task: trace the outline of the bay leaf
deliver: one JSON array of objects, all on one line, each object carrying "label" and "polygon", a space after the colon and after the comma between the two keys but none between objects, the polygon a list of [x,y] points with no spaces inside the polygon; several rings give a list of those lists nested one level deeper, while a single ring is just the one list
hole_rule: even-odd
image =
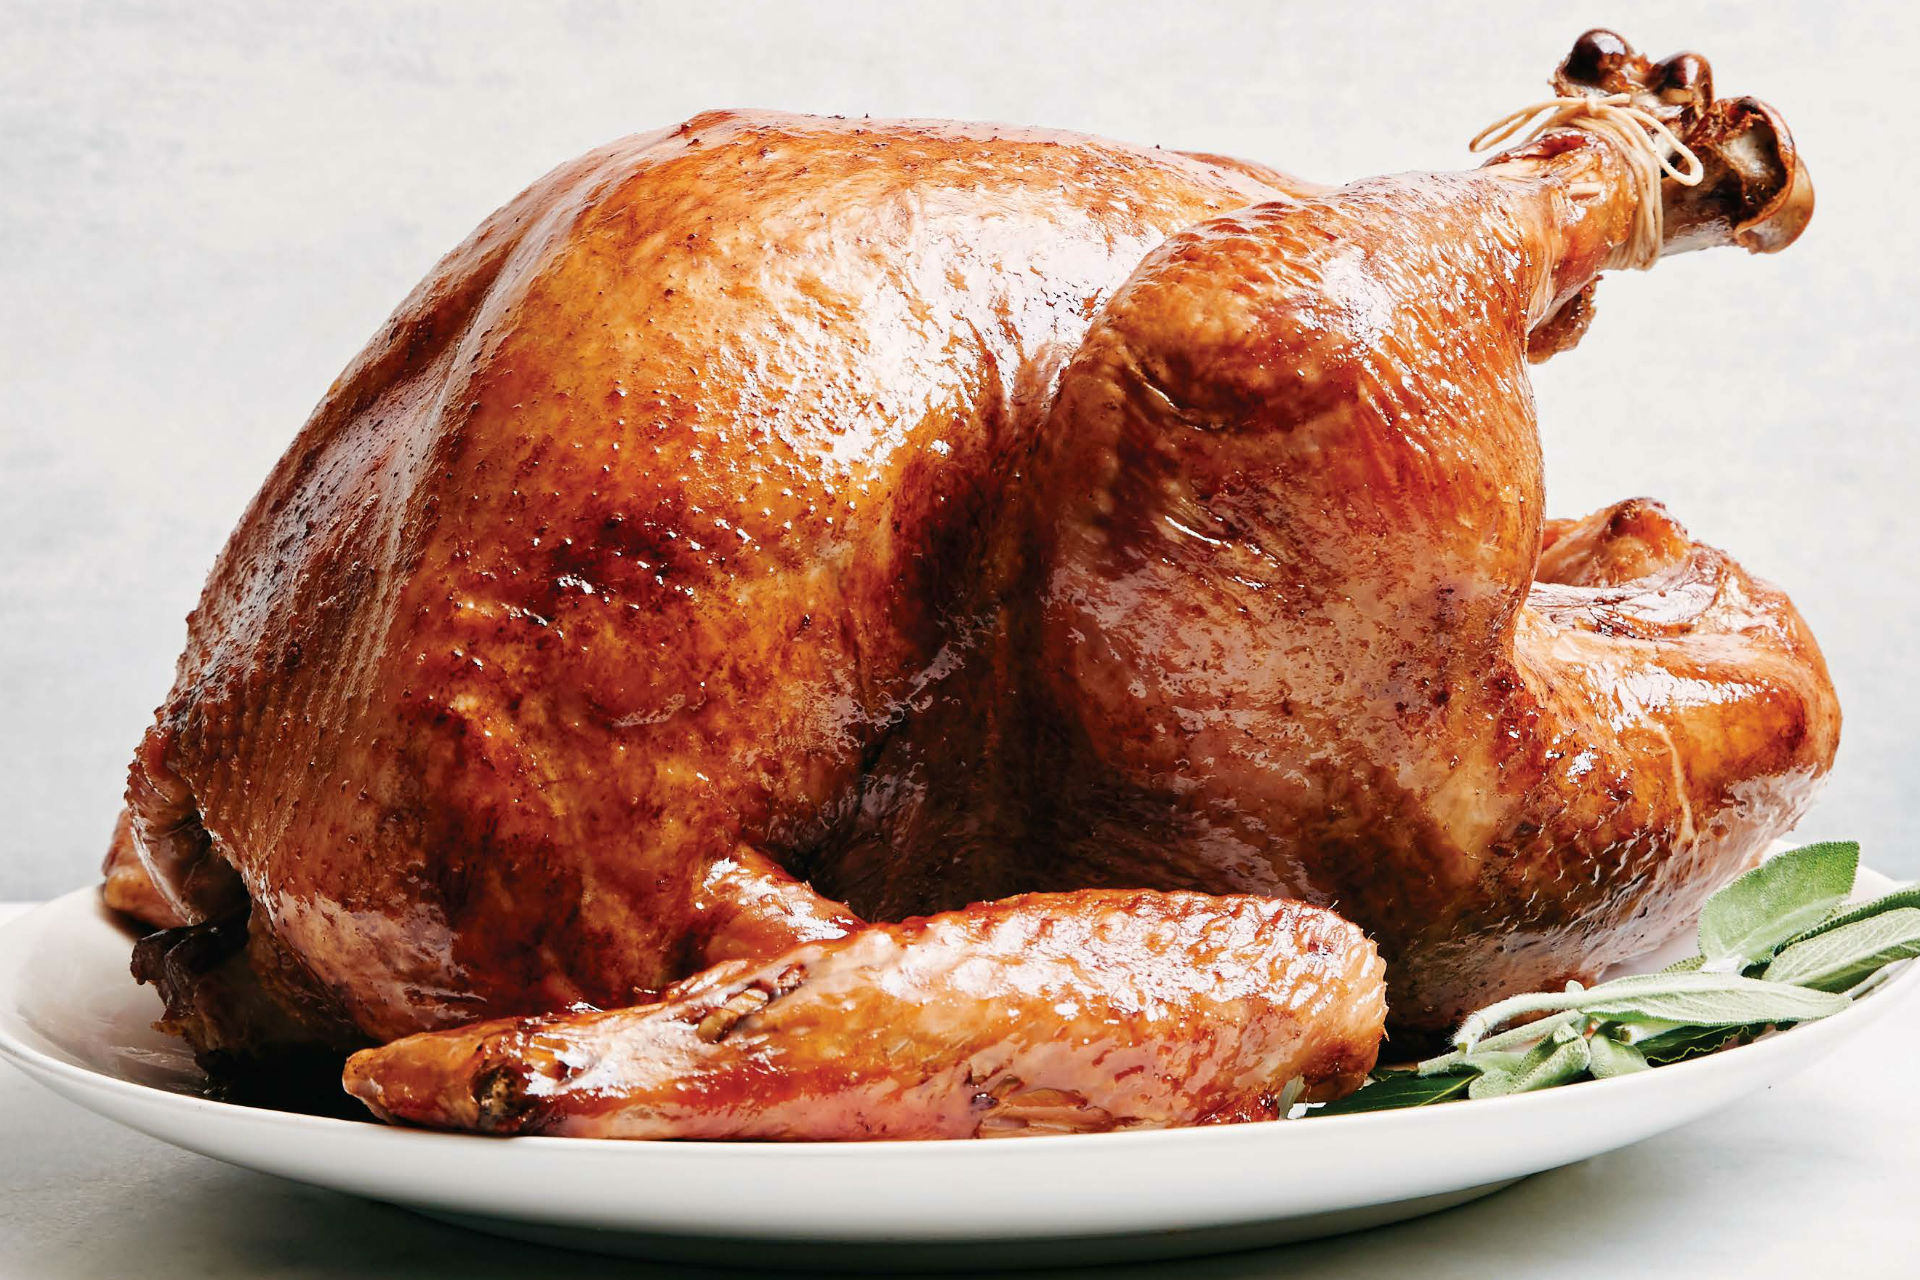
[{"label": "bay leaf", "polygon": [[1351,1114],[1424,1106],[1465,1096],[1472,1082],[1478,1077],[1472,1073],[1424,1077],[1412,1072],[1395,1072],[1378,1076],[1347,1098],[1321,1106],[1308,1112],[1309,1117]]}]

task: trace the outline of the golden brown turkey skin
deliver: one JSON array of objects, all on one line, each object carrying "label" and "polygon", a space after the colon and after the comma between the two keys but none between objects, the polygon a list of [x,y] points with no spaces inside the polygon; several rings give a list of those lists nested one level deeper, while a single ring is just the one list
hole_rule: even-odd
[{"label": "golden brown turkey skin", "polygon": [[719,965],[642,1008],[490,1022],[409,1038],[353,1056],[346,1085],[379,1115],[443,1128],[624,1138],[840,1140],[944,1138],[1078,1132],[1273,1118],[1291,1101],[1340,1096],[1357,1087],[1373,1064],[1385,1010],[1379,955],[1355,926],[1297,901],[1093,890],[1018,897],[800,946],[763,962]]},{"label": "golden brown turkey skin", "polygon": [[1438,1031],[1492,998],[1581,978],[1659,944],[1803,812],[1838,743],[1839,713],[1817,646],[1787,599],[1685,534],[1655,503],[1631,500],[1580,523],[1543,523],[1540,457],[1524,372],[1528,323],[1591,273],[1587,228],[1536,221],[1529,181],[1488,169],[1466,177],[1377,180],[1301,205],[1267,205],[1186,231],[1150,256],[1105,310],[1064,376],[1038,487],[1062,494],[1033,670],[1071,718],[1073,772],[1057,793],[1080,798],[1060,816],[1087,883],[1147,883],[1307,897],[1364,924],[1388,954],[1395,1025]]},{"label": "golden brown turkey skin", "polygon": [[222,916],[250,897],[255,965],[333,1004],[348,1035],[377,1039],[584,1000],[615,1007],[739,950],[740,921],[759,955],[816,936],[835,917],[768,860],[800,864],[863,808],[864,762],[904,717],[925,674],[1002,584],[983,554],[1044,412],[1050,369],[1075,346],[1101,301],[1170,230],[1278,193],[1239,169],[1062,134],[954,124],[876,123],[720,113],[612,146],[554,172],[493,217],[434,271],[336,385],[242,520],[194,615],[176,686],[136,759],[129,797],[148,862],[189,918]]},{"label": "golden brown turkey skin", "polygon": [[[1649,65],[1587,38],[1561,81],[1639,89],[1708,162],[1702,188],[1643,191],[1613,142],[1563,129],[1474,171],[1315,188],[1261,168],[1033,130],[720,113],[597,151],[537,182],[440,264],[334,387],[240,523],[192,619],[175,687],[135,759],[129,795],[135,849],[170,911],[191,922],[247,917],[250,975],[315,1038],[346,1046],[590,1003],[577,1035],[661,1033],[660,992],[805,948],[891,946],[888,922],[1024,893],[1106,888],[1293,897],[1336,909],[1380,942],[1396,1023],[1426,1032],[1499,995],[1595,970],[1658,942],[1803,811],[1833,758],[1839,715],[1816,646],[1788,601],[1639,501],[1574,525],[1547,523],[1526,363],[1577,338],[1594,275],[1626,261],[1640,200],[1663,200],[1671,247],[1781,247],[1804,222],[1811,193],[1782,125],[1758,103],[1714,101],[1702,61]],[[474,1031],[362,1062],[437,1063],[445,1078],[408,1085],[428,1100],[473,1079]],[[840,1103],[778,1125],[842,1132]],[[1052,903],[1066,933],[1090,927],[1072,893]]]}]

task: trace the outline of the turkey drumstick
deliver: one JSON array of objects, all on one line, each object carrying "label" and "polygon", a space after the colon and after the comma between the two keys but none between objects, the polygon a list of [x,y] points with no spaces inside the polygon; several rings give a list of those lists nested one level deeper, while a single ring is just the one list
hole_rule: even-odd
[{"label": "turkey drumstick", "polygon": [[[1839,713],[1819,652],[1792,605],[1644,501],[1628,502],[1576,526],[1544,524],[1540,448],[1525,370],[1533,334],[1606,270],[1658,247],[1635,245],[1640,204],[1664,193],[1609,137],[1575,128],[1549,133],[1472,173],[1375,178],[1309,199],[1265,204],[1186,229],[1153,252],[1106,306],[1064,374],[1032,491],[1051,519],[1039,662],[1050,703],[1068,712],[1081,771],[1064,792],[1102,794],[1106,808],[1077,811],[1088,883],[1142,878],[1311,898],[1364,925],[1388,955],[1392,1021],[1399,1027],[1438,1032],[1497,996],[1583,978],[1661,943],[1802,812],[1835,751]],[[1715,226],[1729,243],[1751,219],[1665,223],[1696,247]]]}]

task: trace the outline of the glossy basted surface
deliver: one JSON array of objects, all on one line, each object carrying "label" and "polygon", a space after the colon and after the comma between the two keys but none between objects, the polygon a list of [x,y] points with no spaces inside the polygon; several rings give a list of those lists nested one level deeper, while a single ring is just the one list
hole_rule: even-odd
[{"label": "glossy basted surface", "polygon": [[1099,301],[1169,229],[1274,193],[1241,175],[1181,158],[987,128],[719,115],[615,146],[549,175],[446,260],[336,388],[246,516],[195,617],[181,682],[136,765],[132,805],[153,865],[215,916],[243,895],[216,875],[231,862],[252,901],[256,951],[287,951],[354,1029],[375,1038],[582,1000],[617,1005],[700,967],[713,868],[757,849],[786,861],[827,842],[858,808],[863,758],[884,740],[966,609],[984,595],[979,550],[1037,422],[1047,352],[1075,343]]},{"label": "glossy basted surface", "polygon": [[[1818,651],[1788,601],[1639,501],[1573,526],[1546,522],[1526,363],[1576,341],[1594,275],[1621,262],[1640,199],[1666,200],[1673,247],[1780,247],[1805,221],[1811,190],[1776,118],[1715,101],[1699,59],[1651,66],[1589,36],[1560,83],[1636,86],[1709,161],[1706,189],[1642,192],[1611,143],[1568,129],[1467,173],[1378,179],[1326,191],[1253,166],[993,126],[715,114],[595,152],[536,183],[441,264],[331,392],[238,528],[194,617],[177,684],[136,759],[129,796],[137,853],[174,912],[194,921],[249,915],[240,975],[175,979],[183,1033],[235,983],[256,982],[314,1038],[345,1047],[509,1015],[639,1005],[710,964],[749,963],[879,922],[1027,892],[1107,887],[1291,896],[1338,909],[1381,943],[1395,1023],[1425,1033],[1501,993],[1591,972],[1659,941],[1801,812],[1833,756],[1839,717]],[[418,1054],[468,1082],[463,1033]],[[589,1029],[649,1025],[644,1013],[580,1015]]]},{"label": "glossy basted surface", "polygon": [[839,1140],[987,1137],[1271,1119],[1291,1101],[1341,1095],[1358,1086],[1373,1063],[1384,1014],[1379,956],[1355,926],[1297,902],[1182,894],[1085,891],[1019,897],[799,947],[762,964],[719,965],[667,993],[660,1004],[611,1012],[492,1022],[397,1041],[349,1060],[346,1085],[379,1115],[446,1128],[636,1138]]}]

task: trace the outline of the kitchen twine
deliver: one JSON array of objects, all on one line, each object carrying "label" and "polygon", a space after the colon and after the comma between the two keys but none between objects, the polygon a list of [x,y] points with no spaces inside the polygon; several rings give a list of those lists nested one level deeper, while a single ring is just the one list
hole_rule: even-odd
[{"label": "kitchen twine", "polygon": [[[1533,124],[1527,142],[1559,128],[1577,128],[1612,140],[1633,174],[1639,197],[1625,265],[1635,269],[1649,269],[1659,256],[1663,241],[1663,209],[1658,186],[1663,175],[1689,187],[1699,184],[1706,174],[1701,160],[1657,116],[1632,104],[1631,94],[1619,93],[1606,96],[1560,96],[1525,106],[1493,122],[1470,141],[1470,150],[1477,153],[1497,147]],[[1568,189],[1575,195],[1599,194],[1599,184],[1582,183]]]}]

